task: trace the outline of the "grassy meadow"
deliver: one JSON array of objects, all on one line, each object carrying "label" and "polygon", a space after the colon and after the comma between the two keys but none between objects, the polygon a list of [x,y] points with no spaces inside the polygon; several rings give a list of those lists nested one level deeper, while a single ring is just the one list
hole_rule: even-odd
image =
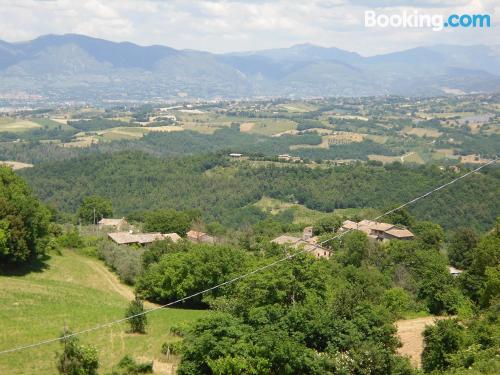
[{"label": "grassy meadow", "polygon": [[[0,350],[32,343],[59,336],[65,325],[74,331],[85,329],[106,322],[122,318],[129,300],[133,295],[131,288],[120,283],[115,275],[108,270],[100,261],[66,250],[60,255],[52,254],[43,267],[24,275],[0,276],[0,317],[2,324],[0,331]],[[99,373],[107,374],[126,353],[141,360],[155,360],[155,367],[171,367],[178,359],[170,358],[170,363],[159,353],[164,342],[178,340],[168,332],[172,326],[190,322],[206,314],[206,311],[175,309],[166,309],[154,312],[148,315],[149,324],[145,335],[127,334],[128,325],[124,323],[82,335],[80,339],[82,343],[90,343],[96,346],[99,352],[100,366]],[[56,353],[62,349],[60,343],[53,343],[15,353],[0,355],[0,374],[56,374]]]}]

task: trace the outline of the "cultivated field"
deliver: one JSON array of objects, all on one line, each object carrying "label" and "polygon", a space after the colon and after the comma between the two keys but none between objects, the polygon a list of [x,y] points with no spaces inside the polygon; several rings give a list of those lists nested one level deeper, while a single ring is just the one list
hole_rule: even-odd
[{"label": "cultivated field", "polygon": [[0,161],[0,166],[5,165],[10,167],[14,170],[24,169],[25,168],[29,168],[33,167],[33,164],[19,162],[13,161]]},{"label": "cultivated field", "polygon": [[295,130],[297,124],[293,121],[282,119],[277,120],[271,119],[267,119],[265,120],[260,120],[253,122],[245,122],[240,125],[240,131],[243,132],[252,133],[271,136],[280,133],[290,130]]},{"label": "cultivated field", "polygon": [[32,121],[20,119],[0,118],[0,132],[23,132],[39,128],[43,127],[42,126]]},{"label": "cultivated field", "polygon": [[416,128],[418,127],[413,128],[409,127],[405,127],[403,130],[404,133],[408,135],[414,135],[420,137],[427,137],[436,138],[442,135],[442,133],[434,129],[428,128]]}]

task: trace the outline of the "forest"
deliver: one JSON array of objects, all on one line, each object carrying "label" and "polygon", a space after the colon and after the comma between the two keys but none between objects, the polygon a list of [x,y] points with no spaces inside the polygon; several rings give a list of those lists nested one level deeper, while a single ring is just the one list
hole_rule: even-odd
[{"label": "forest", "polygon": [[[333,212],[337,209],[370,207],[380,211],[392,208],[458,176],[455,171],[443,170],[434,165],[416,166],[404,166],[398,163],[386,165],[362,164],[343,166],[311,167],[306,165],[284,164],[276,165],[242,160],[235,161],[222,154],[211,154],[164,159],[136,151],[126,151],[115,153],[95,153],[80,157],[61,161],[44,163],[21,172],[37,195],[51,207],[67,215],[73,215],[86,197],[96,195],[105,197],[111,201],[116,215],[141,216],[141,212],[165,208],[180,210],[198,210],[205,224],[216,223],[236,230],[254,224],[266,218],[275,219],[253,205],[265,195],[285,202],[296,203],[320,212]],[[433,220],[447,230],[463,226],[483,231],[492,226],[499,211],[498,196],[500,192],[499,169],[494,166],[484,169],[474,177],[436,193],[432,200],[424,200],[410,210],[419,220]],[[287,213],[280,215],[281,220],[286,220]]]}]

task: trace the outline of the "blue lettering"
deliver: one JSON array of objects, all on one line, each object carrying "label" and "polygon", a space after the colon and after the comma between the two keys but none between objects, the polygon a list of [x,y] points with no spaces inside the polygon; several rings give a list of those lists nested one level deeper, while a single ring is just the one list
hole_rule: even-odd
[{"label": "blue lettering", "polygon": [[458,27],[459,25],[459,23],[454,21],[455,20],[459,21],[459,16],[457,14],[453,14],[451,15],[450,15],[447,22],[449,26],[454,27]]}]

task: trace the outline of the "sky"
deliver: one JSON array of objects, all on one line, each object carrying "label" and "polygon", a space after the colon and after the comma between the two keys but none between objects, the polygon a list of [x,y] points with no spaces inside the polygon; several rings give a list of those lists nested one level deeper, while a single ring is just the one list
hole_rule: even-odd
[{"label": "sky", "polygon": [[[77,33],[115,41],[129,41],[142,45],[160,44],[179,49],[193,49],[221,53],[287,47],[297,44],[310,43],[326,47],[336,47],[368,55],[372,55],[407,49],[413,47],[440,44],[477,44],[500,45],[500,34],[496,29],[500,19],[500,0],[378,0],[211,0],[0,0],[0,39],[10,42],[25,41],[47,34]],[[488,29],[446,29],[437,32],[427,28],[365,28],[364,23],[364,13],[371,10],[379,14],[399,14],[404,11],[424,14],[490,14],[492,26]]]}]

